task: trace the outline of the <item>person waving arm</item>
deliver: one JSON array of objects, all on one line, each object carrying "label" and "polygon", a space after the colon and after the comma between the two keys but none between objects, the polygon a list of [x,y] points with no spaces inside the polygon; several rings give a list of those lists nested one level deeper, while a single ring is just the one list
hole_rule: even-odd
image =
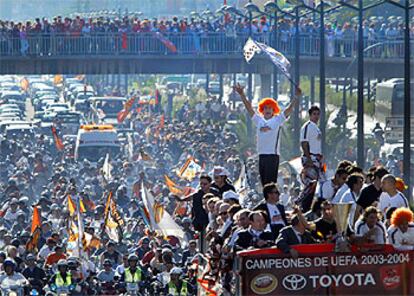
[{"label": "person waving arm", "polygon": [[239,94],[244,105],[250,116],[253,117],[255,114],[255,112],[250,101],[247,98],[244,92],[244,88],[238,83],[234,86],[233,87],[234,91],[238,93]]},{"label": "person waving arm", "polygon": [[290,103],[289,104],[283,112],[285,117],[288,118],[294,109],[296,107],[297,107],[298,100],[297,98],[302,95],[302,93],[301,89],[297,87],[295,90],[295,96],[292,98]]}]

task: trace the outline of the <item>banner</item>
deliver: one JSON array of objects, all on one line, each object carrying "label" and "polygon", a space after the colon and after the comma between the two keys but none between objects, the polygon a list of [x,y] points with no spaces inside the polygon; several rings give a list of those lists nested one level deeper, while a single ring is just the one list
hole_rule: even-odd
[{"label": "banner", "polygon": [[332,244],[324,245],[304,245],[296,247],[301,255],[296,259],[276,249],[267,249],[239,252],[239,262],[242,290],[241,295],[391,295],[414,295],[414,281],[410,280],[414,267],[414,252],[397,252],[390,246],[377,246],[377,250],[362,253],[357,251],[349,253],[334,253]]},{"label": "banner", "polygon": [[161,33],[159,32],[155,32],[154,34],[156,38],[168,48],[172,53],[176,53],[177,51],[177,49],[174,43],[172,42],[166,37]]}]

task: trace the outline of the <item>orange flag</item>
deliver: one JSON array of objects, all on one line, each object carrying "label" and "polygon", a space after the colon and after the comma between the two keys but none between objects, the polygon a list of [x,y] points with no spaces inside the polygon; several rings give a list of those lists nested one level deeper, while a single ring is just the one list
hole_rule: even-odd
[{"label": "orange flag", "polygon": [[177,196],[182,196],[183,194],[183,190],[178,186],[166,175],[164,176],[165,180],[165,184],[166,184],[168,188],[171,193]]},{"label": "orange flag", "polygon": [[63,79],[62,75],[55,75],[54,78],[54,85],[57,85],[62,84],[63,80]]},{"label": "orange flag", "polygon": [[37,248],[38,241],[40,237],[41,227],[41,218],[38,207],[34,207],[33,214],[31,230],[31,236],[29,241],[27,242],[26,247],[27,251],[32,251]]},{"label": "orange flag", "polygon": [[[77,208],[75,204],[70,195],[68,195],[68,209],[71,217],[72,216],[75,214]],[[86,210],[84,203],[82,199],[79,200],[80,208],[80,212],[85,214]]]},{"label": "orange flag", "polygon": [[198,278],[197,281],[199,284],[203,289],[206,294],[206,295],[211,296],[217,296],[217,292],[213,289],[214,285],[214,282],[207,280]]},{"label": "orange flag", "polygon": [[159,128],[162,129],[164,128],[165,124],[165,115],[163,114],[160,119],[160,121]]},{"label": "orange flag", "polygon": [[24,91],[28,91],[29,87],[29,82],[27,78],[25,76],[21,81],[20,83],[21,87],[22,90]]},{"label": "orange flag", "polygon": [[136,97],[133,97],[131,98],[125,102],[124,107],[121,111],[119,111],[117,115],[117,119],[118,123],[122,123],[130,112],[131,109],[134,104]]},{"label": "orange flag", "polygon": [[52,127],[52,134],[54,139],[55,145],[57,150],[62,151],[64,149],[64,145],[61,138],[58,136],[56,128],[53,125]]},{"label": "orange flag", "polygon": [[85,79],[85,75],[78,75],[74,78],[80,81],[83,81]]}]

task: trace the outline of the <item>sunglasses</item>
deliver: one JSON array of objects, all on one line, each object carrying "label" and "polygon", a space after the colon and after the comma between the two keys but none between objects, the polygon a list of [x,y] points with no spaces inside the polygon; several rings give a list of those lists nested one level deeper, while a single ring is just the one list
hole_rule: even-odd
[{"label": "sunglasses", "polygon": [[280,192],[278,191],[272,191],[269,193],[274,194],[280,194]]},{"label": "sunglasses", "polygon": [[208,183],[202,183],[204,182],[200,183],[201,186],[206,186],[210,184]]},{"label": "sunglasses", "polygon": [[227,215],[227,212],[222,212],[218,214],[222,216],[223,215]]}]

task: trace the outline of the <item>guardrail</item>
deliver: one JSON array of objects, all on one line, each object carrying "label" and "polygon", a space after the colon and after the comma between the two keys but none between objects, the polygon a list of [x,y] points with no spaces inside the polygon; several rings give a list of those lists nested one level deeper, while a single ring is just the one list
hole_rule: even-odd
[{"label": "guardrail", "polygon": [[[0,35],[0,57],[19,56],[42,57],[53,56],[73,56],[80,55],[84,56],[105,55],[168,55],[172,54],[181,55],[204,55],[215,54],[242,55],[243,46],[249,34],[231,34],[218,32],[201,34],[191,33],[170,33],[162,35],[164,43],[153,33],[103,33],[81,34],[30,34],[21,38]],[[365,56],[375,58],[402,58],[404,54],[404,47],[403,40],[398,38],[392,39],[387,38],[373,41],[364,40]],[[254,34],[252,38],[270,45],[286,55],[295,55],[295,34],[281,32],[277,34],[276,41],[273,33]],[[355,57],[357,49],[357,40],[353,38],[334,38],[327,36],[326,41],[326,56],[331,57]],[[320,38],[314,34],[300,34],[300,56],[319,56]],[[165,46],[165,41],[171,42],[177,51],[173,51]]]}]

